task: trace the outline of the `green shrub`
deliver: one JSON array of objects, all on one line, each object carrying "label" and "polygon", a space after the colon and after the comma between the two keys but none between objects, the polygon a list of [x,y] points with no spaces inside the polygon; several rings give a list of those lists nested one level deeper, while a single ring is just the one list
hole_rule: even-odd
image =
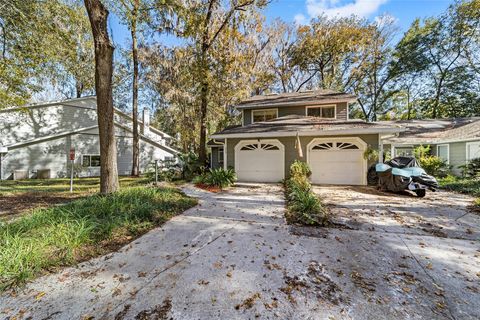
[{"label": "green shrub", "polygon": [[472,178],[479,177],[480,175],[480,158],[476,158],[471,160],[465,165],[459,167],[462,169],[462,174],[464,178]]},{"label": "green shrub", "polygon": [[418,146],[413,149],[413,153],[414,157],[418,160],[424,157],[430,156],[431,154],[431,146],[429,145],[425,146],[422,145]]},{"label": "green shrub", "polygon": [[290,175],[291,177],[300,176],[298,175],[303,176],[310,177],[312,173],[307,163],[303,162],[304,161],[295,160],[291,166],[290,169]]},{"label": "green shrub", "polygon": [[425,156],[418,159],[417,159],[421,167],[429,174],[436,177],[446,177],[448,174],[450,170],[450,166],[445,161],[440,158],[436,156]]},{"label": "green shrub", "polygon": [[450,175],[446,177],[439,179],[439,183],[441,188],[451,191],[453,191],[471,195],[476,197],[480,197],[480,178],[460,178]]},{"label": "green shrub", "polygon": [[413,149],[413,154],[416,159],[421,167],[430,175],[437,177],[446,177],[450,171],[450,167],[447,162],[436,156],[431,155],[431,146],[429,145],[425,146],[421,145]]},{"label": "green shrub", "polygon": [[306,163],[298,161],[295,161],[290,168],[290,178],[285,181],[285,191],[287,203],[287,207],[286,218],[288,223],[298,223],[308,225],[320,225],[325,226],[328,222],[328,212],[321,202],[319,198],[315,195],[311,189],[311,185],[308,178],[312,172]]},{"label": "green shrub", "polygon": [[203,184],[209,186],[213,186],[217,187],[222,188],[228,187],[234,184],[236,180],[236,175],[233,169],[230,168],[226,170],[222,168],[217,168],[215,169],[210,169],[202,174],[194,178],[193,181],[196,184]]},{"label": "green shrub", "polygon": [[180,154],[178,156],[181,166],[181,175],[182,179],[189,180],[193,179],[196,175],[200,174],[204,169],[203,165],[200,161],[198,155],[192,152],[188,152],[190,153]]}]

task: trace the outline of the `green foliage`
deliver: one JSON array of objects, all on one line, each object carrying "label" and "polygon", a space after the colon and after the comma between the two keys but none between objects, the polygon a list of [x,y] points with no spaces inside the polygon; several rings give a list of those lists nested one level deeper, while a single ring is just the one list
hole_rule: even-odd
[{"label": "green foliage", "polygon": [[178,157],[181,165],[182,171],[181,175],[183,179],[187,180],[191,180],[195,176],[202,172],[204,168],[202,163],[201,165],[198,155],[193,152],[187,152],[189,153],[179,154]]},{"label": "green foliage", "polygon": [[[372,148],[373,147],[369,145],[363,154],[364,159],[371,162],[378,162],[379,158],[379,150]],[[384,161],[387,161],[391,159],[391,154],[390,150],[384,150]]]},{"label": "green foliage", "polygon": [[172,188],[153,188],[137,187],[123,190],[107,196],[95,195],[60,206],[36,210],[32,213],[10,223],[0,224],[0,290],[15,285],[20,284],[44,271],[61,266],[70,265],[89,257],[104,254],[121,244],[144,233],[150,229],[163,223],[171,217],[196,204],[195,200]]},{"label": "green foliage", "polygon": [[427,157],[431,155],[431,147],[430,145],[426,145],[426,146],[421,145],[419,146],[418,146],[413,149],[413,153],[414,157],[418,160],[421,158]]},{"label": "green foliage", "polygon": [[431,146],[429,145],[425,146],[421,145],[413,149],[413,154],[419,163],[422,168],[429,174],[436,177],[443,177],[447,176],[450,170],[450,167],[447,162],[436,156],[431,155]]},{"label": "green foliage", "polygon": [[208,186],[212,186],[221,188],[225,188],[230,186],[234,184],[236,180],[236,176],[235,172],[231,167],[226,170],[222,168],[217,168],[215,169],[210,169],[202,174],[194,178],[193,182],[197,184],[203,184]]},{"label": "green foliage", "polygon": [[9,0],[2,7],[0,11],[0,33],[2,40],[0,44],[0,95],[1,107],[21,105],[28,101],[33,93],[46,91],[46,82],[51,85],[65,96],[75,96],[92,90],[94,83],[94,69],[93,44],[90,26],[85,10],[81,4],[67,2],[59,0],[50,0],[46,1],[36,0],[25,1],[21,0]]},{"label": "green foliage", "polygon": [[291,177],[285,181],[285,190],[287,202],[287,207],[286,218],[289,223],[297,223],[309,225],[318,225],[325,226],[328,222],[328,211],[322,204],[320,200],[311,189],[311,185],[308,178],[311,173],[310,169],[306,163],[299,161],[295,161],[290,168]]},{"label": "green foliage", "polygon": [[439,185],[446,190],[458,192],[471,195],[476,197],[480,197],[480,178],[460,178],[450,175],[449,175],[444,178],[439,179]]},{"label": "green foliage", "polygon": [[462,176],[465,178],[473,178],[480,177],[480,158],[476,158],[471,160],[465,165],[459,167],[462,169]]},{"label": "green foliage", "polygon": [[290,169],[290,175],[291,177],[302,176],[310,177],[312,173],[311,170],[306,162],[295,160],[291,166]]},{"label": "green foliage", "polygon": [[429,174],[436,177],[442,177],[447,176],[450,170],[450,166],[445,161],[440,158],[436,156],[425,156],[418,159],[420,166]]}]

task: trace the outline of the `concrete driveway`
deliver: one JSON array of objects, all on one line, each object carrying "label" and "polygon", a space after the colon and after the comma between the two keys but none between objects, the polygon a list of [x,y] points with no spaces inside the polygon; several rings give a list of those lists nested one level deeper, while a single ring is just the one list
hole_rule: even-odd
[{"label": "concrete driveway", "polygon": [[[478,238],[440,238],[429,233],[404,233],[357,224],[356,229],[289,227],[283,221],[284,203],[281,187],[271,185],[245,185],[217,194],[213,194],[189,187],[185,191],[201,199],[200,204],[114,253],[38,279],[19,292],[8,292],[0,297],[0,318],[63,319],[349,319],[425,319],[478,319],[480,315],[479,279],[480,274]],[[351,208],[344,207],[337,210],[359,210],[381,196],[377,195],[368,202],[361,204],[363,193],[352,188]],[[341,194],[334,188],[318,188],[320,194],[329,193],[334,196]],[[466,215],[459,220],[476,218]]]}]

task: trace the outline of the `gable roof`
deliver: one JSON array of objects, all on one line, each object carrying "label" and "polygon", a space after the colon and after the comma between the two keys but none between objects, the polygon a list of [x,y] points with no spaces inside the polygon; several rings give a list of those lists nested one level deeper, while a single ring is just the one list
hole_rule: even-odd
[{"label": "gable roof", "polygon": [[310,91],[305,91],[289,93],[273,94],[259,95],[253,96],[239,103],[236,107],[237,109],[252,108],[279,107],[294,106],[315,105],[331,103],[349,102],[353,102],[357,100],[357,96],[330,90],[312,90]]},{"label": "gable roof", "polygon": [[406,130],[398,135],[398,136],[387,139],[385,142],[401,144],[419,144],[455,142],[475,140],[480,140],[480,117],[469,117],[467,118],[439,119],[419,120],[384,121],[381,123],[389,123],[399,125],[405,128]]},{"label": "gable roof", "polygon": [[228,138],[263,137],[295,136],[298,132],[299,136],[325,135],[376,134],[381,133],[396,133],[406,130],[398,125],[374,122],[367,122],[360,120],[351,120],[345,121],[322,119],[314,117],[294,115],[290,115],[263,122],[257,122],[253,124],[242,126],[241,125],[228,127],[223,130],[212,135],[211,138],[215,139]]},{"label": "gable roof", "polygon": [[[62,100],[53,101],[37,103],[34,103],[19,107],[14,107],[10,108],[0,109],[0,113],[4,113],[18,111],[28,109],[39,108],[53,106],[67,106],[77,108],[81,108],[85,109],[96,110],[96,108],[89,105],[82,105],[82,103],[91,102],[96,102],[96,95],[92,95],[78,98],[74,98]],[[150,130],[155,133],[163,137],[172,139],[172,137],[166,133],[152,126],[149,126]],[[133,121],[132,116],[117,108],[114,108],[114,112],[119,115],[132,121]],[[143,121],[138,118],[138,123],[143,126]]]},{"label": "gable roof", "polygon": [[[20,148],[28,145],[40,143],[51,140],[53,140],[72,135],[77,134],[99,128],[97,124],[96,126],[92,126],[84,128],[56,133],[51,135],[40,137],[12,144],[4,146],[10,150]],[[153,140],[143,134],[139,134],[141,140],[143,140],[157,147],[173,154],[178,154],[178,151],[170,147]],[[114,125],[127,131],[132,132],[132,129],[117,122],[115,122]]]}]

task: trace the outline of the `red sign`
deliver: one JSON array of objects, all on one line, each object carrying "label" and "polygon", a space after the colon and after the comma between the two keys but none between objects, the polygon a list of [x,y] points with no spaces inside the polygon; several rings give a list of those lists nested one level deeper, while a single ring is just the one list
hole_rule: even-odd
[{"label": "red sign", "polygon": [[69,153],[70,160],[73,160],[71,161],[75,160],[75,149],[73,148],[70,149],[70,155]]}]

